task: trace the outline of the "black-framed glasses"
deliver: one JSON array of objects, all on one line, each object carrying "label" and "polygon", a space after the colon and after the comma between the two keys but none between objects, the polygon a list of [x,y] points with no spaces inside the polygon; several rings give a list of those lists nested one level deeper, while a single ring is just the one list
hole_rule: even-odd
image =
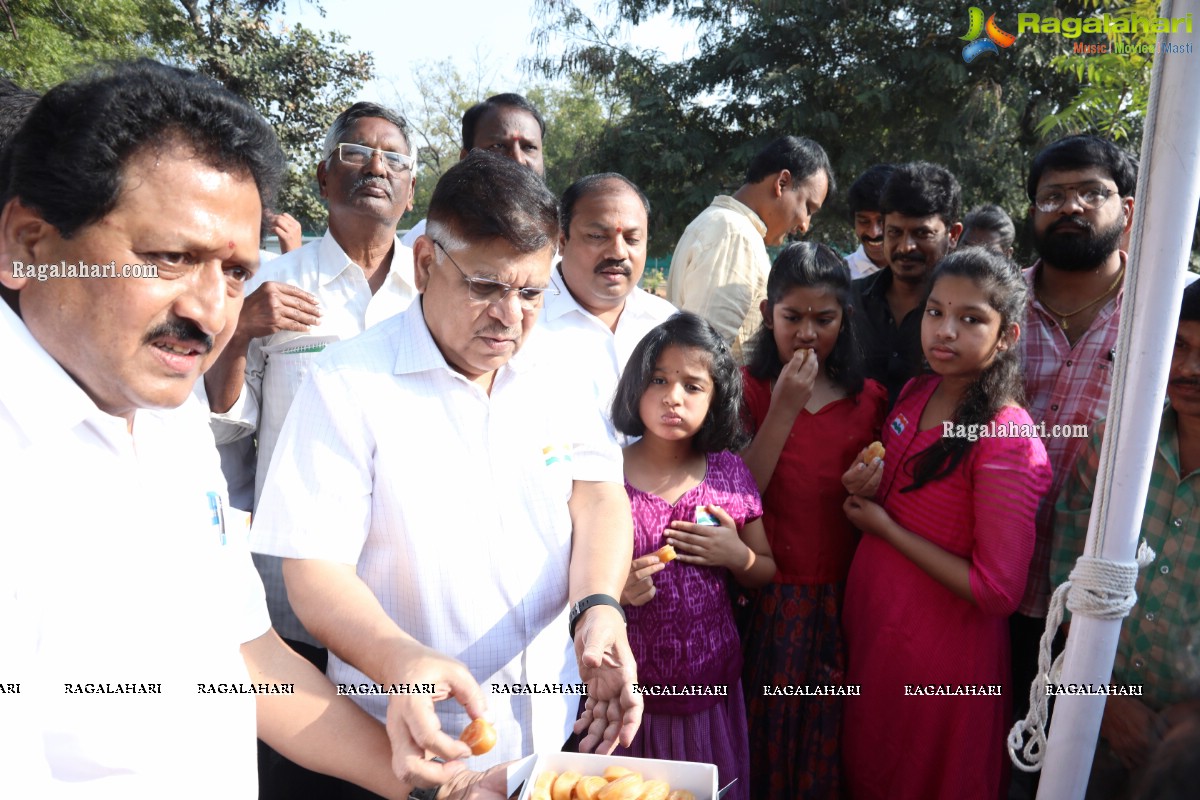
[{"label": "black-framed glasses", "polygon": [[370,162],[376,153],[380,155],[389,173],[396,175],[400,174],[407,170],[415,170],[417,159],[417,152],[415,147],[411,155],[369,147],[357,144],[343,142],[337,145],[338,158],[343,163],[358,167],[364,166]]},{"label": "black-framed glasses", "polygon": [[530,310],[539,307],[546,292],[558,296],[559,290],[552,285],[545,287],[519,287],[503,282],[491,279],[468,276],[457,263],[444,246],[436,240],[431,239],[436,246],[440,248],[460,274],[467,285],[470,299],[477,302],[492,303],[503,302],[511,292],[517,293],[521,309]]},{"label": "black-framed glasses", "polygon": [[1069,192],[1073,192],[1078,199],[1081,206],[1088,210],[1093,210],[1103,205],[1109,197],[1119,193],[1102,185],[1093,185],[1081,188],[1075,187],[1071,189],[1057,188],[1050,189],[1036,195],[1034,204],[1037,209],[1044,213],[1052,213],[1059,210],[1067,200]]}]

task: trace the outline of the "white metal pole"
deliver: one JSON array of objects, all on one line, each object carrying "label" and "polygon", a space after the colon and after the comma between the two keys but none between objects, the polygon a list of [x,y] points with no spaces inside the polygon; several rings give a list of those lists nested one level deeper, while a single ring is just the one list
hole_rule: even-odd
[{"label": "white metal pole", "polygon": [[[1200,37],[1181,28],[1176,34],[1159,34],[1142,150],[1130,263],[1124,297],[1116,369],[1097,486],[1085,552],[1113,561],[1133,561],[1138,542],[1186,268],[1200,194],[1200,54],[1185,49],[1200,51]],[[1043,774],[1038,793],[1039,800],[1064,800],[1084,797],[1104,706],[1104,697],[1073,696],[1056,697]],[[1061,682],[1075,684],[1108,684],[1122,621],[1103,621],[1079,615],[1073,617]],[[1190,15],[1200,24],[1200,0],[1164,0],[1158,13],[1166,18]],[[1183,45],[1183,52],[1170,52],[1164,46]]]}]

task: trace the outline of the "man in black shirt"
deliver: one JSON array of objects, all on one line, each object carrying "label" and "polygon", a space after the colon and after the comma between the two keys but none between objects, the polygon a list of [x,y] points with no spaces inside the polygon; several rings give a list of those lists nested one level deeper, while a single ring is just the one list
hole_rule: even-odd
[{"label": "man in black shirt", "polygon": [[853,282],[856,334],[863,349],[866,375],[886,385],[893,405],[904,384],[924,370],[925,363],[920,340],[921,313],[928,279],[934,267],[955,245],[962,229],[960,221],[960,187],[954,176],[943,167],[925,162],[914,162],[899,167],[886,182],[880,200],[880,208],[884,216],[884,252],[888,268]]}]

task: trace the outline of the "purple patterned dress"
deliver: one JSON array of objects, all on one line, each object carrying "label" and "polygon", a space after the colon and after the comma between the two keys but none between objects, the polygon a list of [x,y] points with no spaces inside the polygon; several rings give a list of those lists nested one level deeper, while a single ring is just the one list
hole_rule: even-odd
[{"label": "purple patterned dress", "polygon": [[[618,754],[716,764],[721,787],[737,778],[726,800],[748,800],[749,764],[746,716],[740,677],[742,664],[741,649],[726,585],[729,575],[726,569],[689,565],[676,560],[654,576],[656,596],[641,607],[626,607],[629,640],[636,659],[639,682],[644,689],[645,713],[641,727],[630,748],[617,748]],[[664,545],[663,534],[671,520],[696,521],[696,506],[719,505],[735,519],[739,527],[762,516],[762,507],[754,479],[741,459],[732,453],[708,453],[706,478],[672,504],[625,483],[631,502],[635,530],[634,558],[649,554]]]}]

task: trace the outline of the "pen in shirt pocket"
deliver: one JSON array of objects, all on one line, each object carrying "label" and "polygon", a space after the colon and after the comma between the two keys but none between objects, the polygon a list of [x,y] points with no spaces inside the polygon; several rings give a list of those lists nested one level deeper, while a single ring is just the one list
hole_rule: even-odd
[{"label": "pen in shirt pocket", "polygon": [[212,514],[212,524],[219,527],[220,541],[221,545],[226,545],[226,536],[225,519],[223,505],[223,500],[219,493],[209,491],[207,495],[209,503],[209,507]]}]

